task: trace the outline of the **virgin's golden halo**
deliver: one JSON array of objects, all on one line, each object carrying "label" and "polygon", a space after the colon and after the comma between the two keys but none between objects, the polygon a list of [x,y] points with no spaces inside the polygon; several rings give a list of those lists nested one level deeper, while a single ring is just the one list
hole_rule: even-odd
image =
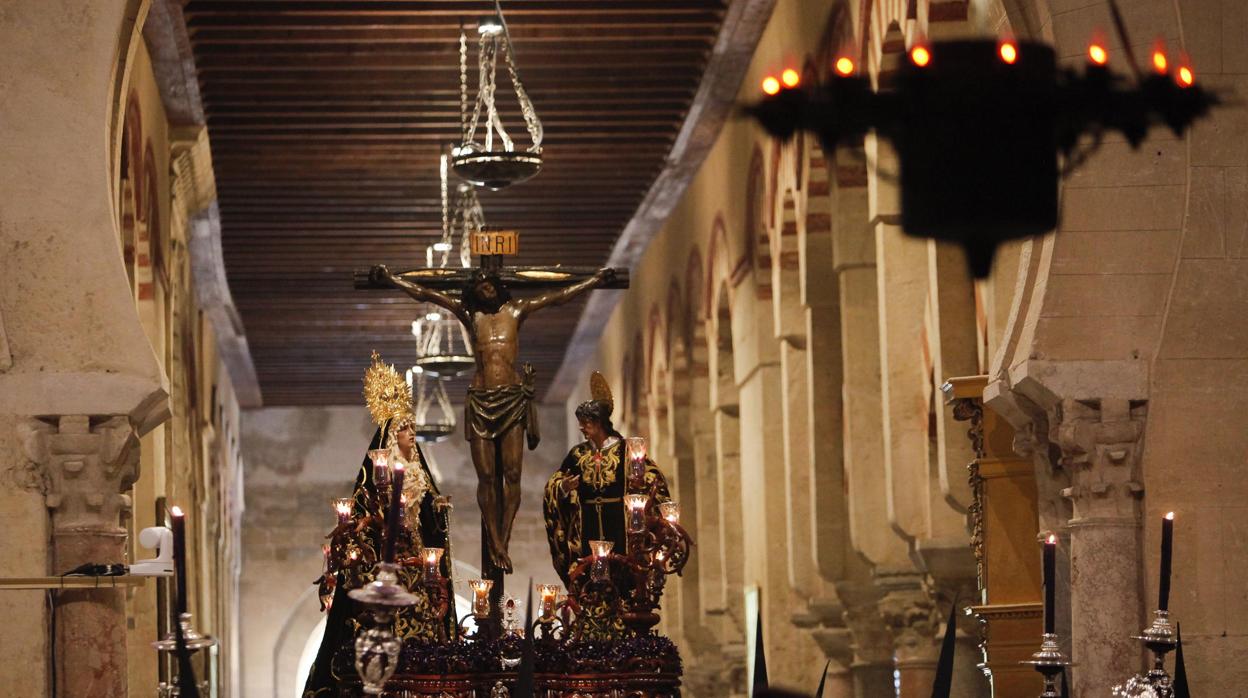
[{"label": "virgin's golden halo", "polygon": [[391,365],[385,364],[378,353],[374,350],[371,355],[372,363],[364,374],[364,395],[368,409],[375,423],[380,426],[389,420],[410,412],[412,400],[411,389],[402,375]]}]

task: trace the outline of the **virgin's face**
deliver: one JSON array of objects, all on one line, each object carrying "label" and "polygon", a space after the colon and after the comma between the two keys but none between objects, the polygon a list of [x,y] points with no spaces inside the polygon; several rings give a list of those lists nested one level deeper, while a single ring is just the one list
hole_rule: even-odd
[{"label": "virgin's face", "polygon": [[407,425],[395,432],[395,441],[405,459],[409,459],[413,456],[415,441],[414,429],[411,425]]}]

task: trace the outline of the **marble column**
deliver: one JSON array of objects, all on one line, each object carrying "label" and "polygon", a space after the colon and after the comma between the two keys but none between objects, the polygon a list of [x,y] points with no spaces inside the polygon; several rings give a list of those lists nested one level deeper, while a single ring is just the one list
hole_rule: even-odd
[{"label": "marble column", "polygon": [[849,631],[851,656],[849,668],[854,698],[873,698],[877,696],[890,696],[894,694],[892,640],[877,606],[877,591],[873,584],[855,584],[843,583],[837,585],[838,594],[846,603],[844,622]]},{"label": "marble column", "polygon": [[[122,563],[126,535],[119,516],[131,506],[126,494],[138,476],[139,442],[129,418],[122,416],[92,418],[82,414],[56,418],[30,419],[20,427],[26,454],[42,470],[52,525],[52,569],[58,575],[85,563]],[[53,649],[57,688],[59,695],[124,698],[127,694],[126,624],[123,589],[101,589],[56,591],[53,606],[55,638]]]},{"label": "marble column", "polygon": [[1141,566],[1139,501],[1144,492],[1138,472],[1147,406],[1126,399],[1106,399],[1084,401],[1064,400],[1055,408],[1056,442],[1061,450],[1061,465],[1070,473],[1071,485],[1062,492],[1073,503],[1073,517],[1070,521],[1070,599],[1072,631],[1073,695],[1078,698],[1104,695],[1107,689],[1141,670],[1142,658],[1139,642],[1130,638],[1144,627],[1139,572]]},{"label": "marble column", "polygon": [[931,694],[939,653],[939,632],[943,620],[921,574],[909,571],[896,573],[883,572],[876,568],[876,583],[883,593],[879,606],[880,614],[892,632],[894,664],[899,676],[898,698],[925,698]]}]

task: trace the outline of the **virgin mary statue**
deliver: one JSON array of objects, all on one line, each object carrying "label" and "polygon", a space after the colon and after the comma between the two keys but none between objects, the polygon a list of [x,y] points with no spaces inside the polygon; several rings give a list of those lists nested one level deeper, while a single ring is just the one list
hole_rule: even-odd
[{"label": "virgin mary statue", "polygon": [[402,490],[404,521],[397,544],[399,561],[411,561],[398,569],[399,582],[422,601],[400,610],[395,618],[394,633],[401,641],[436,642],[455,637],[454,604],[440,613],[421,585],[419,558],[423,548],[442,548],[441,573],[449,591],[451,582],[450,517],[449,498],[442,496],[415,437],[415,419],[411,410],[411,392],[405,381],[374,352],[373,363],[365,377],[367,402],[377,426],[354,483],[348,520],[334,529],[332,547],[337,564],[330,564],[318,581],[323,607],[328,613],[324,638],[305,684],[304,698],[337,697],[344,686],[357,683],[352,643],[361,623],[363,610],[347,593],[374,580],[373,566],[380,557],[383,545],[384,517],[380,504],[384,494],[388,469],[374,467],[373,453],[384,451],[392,470],[394,464],[404,464],[406,473]]}]

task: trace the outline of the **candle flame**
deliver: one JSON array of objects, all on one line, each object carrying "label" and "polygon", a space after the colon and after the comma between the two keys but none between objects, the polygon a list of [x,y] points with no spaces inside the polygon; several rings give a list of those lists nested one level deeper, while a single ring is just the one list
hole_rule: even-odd
[{"label": "candle flame", "polygon": [[855,65],[853,60],[845,55],[836,60],[835,65],[836,72],[843,76],[848,76],[854,73],[855,69]]},{"label": "candle flame", "polygon": [[911,49],[910,56],[913,63],[919,67],[925,67],[930,63],[931,57],[930,51],[924,45],[917,45]]},{"label": "candle flame", "polygon": [[1152,61],[1154,69],[1160,74],[1165,74],[1168,69],[1168,60],[1166,54],[1159,44],[1157,48],[1155,48],[1152,54]]},{"label": "candle flame", "polygon": [[789,68],[783,71],[781,75],[781,80],[785,87],[792,88],[796,87],[800,82],[800,74],[796,70]]},{"label": "candle flame", "polygon": [[1175,517],[1175,512],[1171,511],[1172,512],[1168,512],[1165,516],[1166,519],[1173,521]]},{"label": "candle flame", "polygon": [[773,76],[768,76],[763,79],[761,86],[764,93],[768,95],[776,95],[780,90],[780,82]]},{"label": "candle flame", "polygon": [[999,54],[1002,60],[1007,64],[1013,64],[1017,61],[1018,53],[1017,47],[1012,41],[1006,40],[1001,43],[999,47]]},{"label": "candle flame", "polygon": [[400,463],[395,463],[392,469],[396,471],[401,471],[405,470],[405,468],[404,464]]},{"label": "candle flame", "polygon": [[1187,66],[1181,66],[1177,74],[1178,83],[1183,87],[1189,87],[1194,84],[1194,75],[1192,70]]},{"label": "candle flame", "polygon": [[1093,43],[1089,46],[1088,51],[1089,58],[1093,63],[1104,66],[1108,60],[1108,54],[1106,49],[1098,43]]},{"label": "candle flame", "polygon": [[426,551],[426,561],[431,563],[435,561],[437,556],[433,551]]},{"label": "candle flame", "polygon": [[1047,539],[1047,543],[1052,544],[1056,544],[1057,540],[1057,539],[1056,535],[1051,533],[1048,537]]},{"label": "candle flame", "polygon": [[184,515],[183,510],[179,506],[175,505],[171,507],[171,516],[178,517],[183,517]]}]

